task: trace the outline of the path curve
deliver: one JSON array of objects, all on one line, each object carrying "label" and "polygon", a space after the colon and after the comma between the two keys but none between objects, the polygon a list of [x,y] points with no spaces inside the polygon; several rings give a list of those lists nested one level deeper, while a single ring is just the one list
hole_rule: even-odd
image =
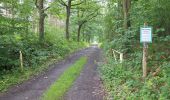
[{"label": "path curve", "polygon": [[11,88],[5,93],[0,93],[0,100],[40,100],[40,98],[43,94],[59,77],[63,72],[77,60],[82,56],[88,56],[88,63],[86,64],[84,69],[80,76],[75,82],[75,83],[65,96],[64,100],[103,100],[103,94],[99,93],[101,90],[101,83],[100,79],[97,75],[97,66],[95,62],[99,61],[100,57],[100,49],[95,46],[91,46],[91,47],[84,49],[75,53],[63,60],[55,64],[51,65],[50,69],[47,71],[27,81],[26,81],[19,85],[15,86]]}]

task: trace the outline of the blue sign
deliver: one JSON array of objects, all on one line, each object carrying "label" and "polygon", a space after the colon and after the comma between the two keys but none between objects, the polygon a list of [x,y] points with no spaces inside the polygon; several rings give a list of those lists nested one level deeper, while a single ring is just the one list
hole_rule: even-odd
[{"label": "blue sign", "polygon": [[143,43],[152,43],[152,28],[150,27],[141,27],[140,30],[140,42]]}]

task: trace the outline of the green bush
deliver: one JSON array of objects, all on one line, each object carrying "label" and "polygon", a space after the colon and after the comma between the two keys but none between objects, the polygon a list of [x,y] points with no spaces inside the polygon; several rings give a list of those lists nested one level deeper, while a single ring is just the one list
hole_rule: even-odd
[{"label": "green bush", "polygon": [[110,91],[110,96],[114,98],[114,100],[120,100],[124,99],[129,100],[137,100],[135,99],[142,100],[168,100],[170,97],[170,77],[169,79],[170,73],[170,67],[169,69],[170,63],[168,62],[164,62],[160,67],[161,70],[157,76],[153,76],[151,71],[146,79],[142,79],[142,66],[141,62],[142,54],[141,52],[138,52],[133,54],[130,56],[134,58],[123,61],[125,62],[121,64],[117,62],[115,62],[113,58],[109,57],[106,56],[106,63],[100,67],[100,71],[102,78],[103,79],[107,89]]},{"label": "green bush", "polygon": [[[1,86],[0,87],[0,91],[5,90],[10,86],[10,85],[15,84],[25,79],[28,79],[30,75],[36,73],[36,70],[43,69],[43,67],[41,68],[42,65],[49,61],[53,59],[60,59],[73,52],[74,51],[79,49],[85,47],[85,43],[82,42],[78,43],[74,41],[67,41],[64,36],[64,31],[62,28],[60,29],[53,27],[49,27],[47,24],[46,28],[45,39],[43,42],[39,42],[37,34],[33,33],[25,34],[21,34],[1,35],[0,40],[0,67],[0,82]],[[22,51],[24,64],[24,73],[20,73],[19,51]],[[19,78],[22,74],[23,77]]]}]

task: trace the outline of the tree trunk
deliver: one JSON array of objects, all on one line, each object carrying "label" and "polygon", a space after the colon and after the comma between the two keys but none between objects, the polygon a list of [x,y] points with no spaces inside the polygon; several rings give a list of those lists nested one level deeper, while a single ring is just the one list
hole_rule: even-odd
[{"label": "tree trunk", "polygon": [[84,30],[82,30],[83,32],[82,31],[83,35],[82,33],[83,37],[82,35],[82,40],[85,41],[85,34]]},{"label": "tree trunk", "polygon": [[82,24],[78,26],[78,32],[77,37],[77,41],[80,42],[80,35]]},{"label": "tree trunk", "polygon": [[40,41],[44,40],[44,21],[45,17],[41,14],[40,13],[39,26],[39,39]]},{"label": "tree trunk", "polygon": [[32,28],[32,32],[34,33],[38,33],[38,29],[36,28],[38,28],[38,24],[36,19],[37,15],[37,11],[35,12],[34,10],[33,15]]},{"label": "tree trunk", "polygon": [[40,41],[44,40],[44,21],[45,17],[44,10],[42,9],[44,9],[43,5],[43,1],[45,0],[39,0],[39,39]]},{"label": "tree trunk", "polygon": [[70,37],[69,28],[70,15],[71,5],[71,0],[68,1],[68,6],[66,6],[66,10],[67,14],[66,19],[66,38],[68,41]]},{"label": "tree trunk", "polygon": [[85,33],[83,33],[83,41],[85,41]]},{"label": "tree trunk", "polygon": [[123,6],[124,20],[124,29],[128,29],[130,26],[130,22],[129,18],[130,14],[129,16],[129,11],[131,4],[131,0],[123,0]]}]

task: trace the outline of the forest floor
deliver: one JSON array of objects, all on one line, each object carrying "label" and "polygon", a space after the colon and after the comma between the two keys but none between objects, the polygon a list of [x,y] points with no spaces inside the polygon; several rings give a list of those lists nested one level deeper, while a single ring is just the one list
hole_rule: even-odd
[{"label": "forest floor", "polygon": [[64,96],[64,100],[103,100],[104,98],[105,93],[102,85],[102,81],[101,81],[99,76],[98,75],[97,66],[97,62],[100,62],[101,60],[101,50],[96,46],[91,46],[91,47],[84,49],[75,53],[71,55],[65,59],[55,64],[51,65],[50,69],[47,71],[42,73],[37,76],[26,81],[21,84],[15,86],[10,88],[7,92],[3,93],[0,93],[0,100],[39,100],[42,96],[45,91],[56,81],[65,70],[81,57],[83,56],[87,56],[88,60],[84,67],[84,68],[80,75],[76,80],[73,85]]}]

